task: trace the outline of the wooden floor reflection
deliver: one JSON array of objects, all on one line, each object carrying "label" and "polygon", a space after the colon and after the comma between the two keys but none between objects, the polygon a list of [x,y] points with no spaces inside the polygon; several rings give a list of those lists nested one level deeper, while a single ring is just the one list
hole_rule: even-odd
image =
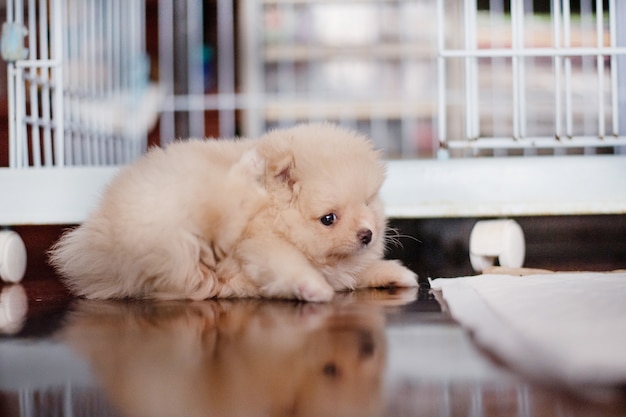
[{"label": "wooden floor reflection", "polygon": [[[3,286],[2,313],[14,319],[0,340],[0,416],[121,416],[125,417],[216,416],[610,416],[626,415],[623,395],[601,397],[569,392],[523,380],[505,370],[472,346],[471,340],[461,329],[442,315],[435,300],[424,290],[372,290],[341,294],[331,303],[323,304],[253,300],[213,300],[198,302],[147,302],[127,301],[105,302],[72,299],[60,290],[43,292],[34,283],[24,289]],[[6,313],[9,304],[13,313]]]}]

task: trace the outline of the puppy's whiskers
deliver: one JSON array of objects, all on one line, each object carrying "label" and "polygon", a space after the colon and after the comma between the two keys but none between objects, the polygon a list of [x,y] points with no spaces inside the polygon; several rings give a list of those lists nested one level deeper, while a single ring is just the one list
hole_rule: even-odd
[{"label": "puppy's whiskers", "polygon": [[423,243],[420,240],[412,236],[399,233],[399,229],[388,227],[385,232],[385,249],[389,249],[392,245],[397,248],[405,249],[400,239],[410,239],[418,243]]}]

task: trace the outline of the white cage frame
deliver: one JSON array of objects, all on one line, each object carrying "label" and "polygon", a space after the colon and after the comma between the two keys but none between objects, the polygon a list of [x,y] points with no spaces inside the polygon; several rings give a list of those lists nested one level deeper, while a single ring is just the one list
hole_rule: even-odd
[{"label": "white cage frame", "polygon": [[[626,30],[617,23],[626,20],[626,3],[610,0],[606,11],[601,0],[595,3],[594,16],[586,16],[594,28],[585,34],[592,35],[590,45],[582,45],[580,40],[573,40],[573,16],[569,1],[553,0],[549,25],[552,38],[550,44],[539,47],[528,44],[525,34],[528,18],[524,9],[526,1],[520,0],[510,2],[511,45],[506,47],[491,40],[491,45],[478,46],[477,0],[463,0],[463,43],[455,47],[450,45],[446,29],[446,0],[437,0],[438,94],[438,132],[441,148],[446,151],[450,149],[547,149],[595,147],[618,148],[615,153],[624,153],[624,149],[618,149],[626,144]],[[479,94],[478,63],[480,59],[499,60],[508,60],[511,73],[511,94],[512,120],[510,134],[506,136],[481,135]],[[553,83],[553,128],[550,135],[539,135],[528,132],[527,67],[530,59],[547,58],[551,60]],[[596,88],[595,107],[591,112],[596,120],[595,135],[577,134],[574,124],[573,85],[573,60],[587,57],[595,59],[595,76],[589,78]],[[451,61],[456,58],[462,61],[465,88],[463,93],[464,113],[464,139],[450,138],[447,129],[447,116],[446,73]]]},{"label": "white cage frame", "polygon": [[116,1],[100,0],[8,0],[7,5],[7,19],[3,32],[3,56],[7,63],[9,111],[9,167],[0,170],[0,225],[43,224],[71,224],[83,221],[103,187],[117,171],[118,166],[128,163],[145,151],[147,143],[147,129],[159,113],[159,90],[149,84],[145,39],[145,4],[143,0]]},{"label": "white cage frame", "polygon": [[[2,29],[2,57],[7,61],[9,134],[9,168],[0,168],[0,225],[45,224],[71,224],[83,221],[95,204],[102,189],[115,174],[119,166],[128,163],[145,151],[148,126],[157,118],[160,90],[149,85],[147,57],[145,51],[145,0],[116,1],[112,0],[8,0],[6,4],[7,20]],[[21,281],[26,269],[26,250],[19,236],[11,231],[0,230],[0,278],[12,282]]]}]

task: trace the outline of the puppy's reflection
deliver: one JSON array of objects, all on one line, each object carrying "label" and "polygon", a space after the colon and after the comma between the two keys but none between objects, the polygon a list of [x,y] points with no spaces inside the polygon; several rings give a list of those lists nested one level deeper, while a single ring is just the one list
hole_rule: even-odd
[{"label": "puppy's reflection", "polygon": [[385,361],[384,315],[377,307],[349,304],[301,304],[286,302],[251,300],[222,300],[218,301],[142,303],[79,301],[61,337],[86,358],[110,399],[125,416],[141,416],[365,416],[380,414],[382,373]]}]

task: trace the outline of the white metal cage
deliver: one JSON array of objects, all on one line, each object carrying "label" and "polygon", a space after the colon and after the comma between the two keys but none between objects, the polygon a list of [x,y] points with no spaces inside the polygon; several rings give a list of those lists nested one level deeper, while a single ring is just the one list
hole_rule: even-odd
[{"label": "white metal cage", "polygon": [[[337,1],[269,0],[259,2],[218,0],[215,7],[217,40],[211,46],[199,28],[209,24],[199,2],[160,0],[160,37],[172,43],[161,45],[160,73],[166,85],[174,86],[164,108],[162,138],[175,138],[179,131],[198,136],[204,134],[209,112],[218,112],[219,135],[257,135],[269,128],[302,121],[331,120],[369,133],[389,158],[436,158],[440,156],[508,155],[622,153],[624,145],[625,92],[626,32],[617,22],[625,19],[624,4],[616,1],[569,1],[493,0],[485,3],[474,0]],[[216,47],[216,70],[208,75],[198,61],[207,46]]]},{"label": "white metal cage", "polygon": [[[6,20],[2,29],[2,58],[7,61],[8,97],[8,168],[0,168],[0,225],[77,223],[85,218],[103,187],[116,172],[116,166],[130,162],[146,149],[147,130],[158,117],[160,90],[149,84],[147,55],[145,49],[145,0],[7,0],[6,5]],[[12,231],[0,231],[0,277],[9,281],[21,280],[26,266],[26,251],[20,238]]]},{"label": "white metal cage", "polygon": [[145,7],[142,0],[133,0],[125,2],[101,0],[28,0],[26,4],[21,0],[9,0],[7,4],[7,21],[3,27],[3,58],[8,61],[9,137],[10,168],[75,165],[115,165],[129,162],[145,150],[148,118],[156,116],[155,100],[145,100],[148,89],[148,65],[145,50]]},{"label": "white metal cage", "polygon": [[149,81],[149,66],[145,38],[145,0],[9,0],[6,4],[7,19],[2,31],[2,55],[7,64],[9,133],[9,168],[0,168],[0,225],[41,224],[71,224],[83,221],[103,187],[115,173],[118,166],[130,162],[146,149],[148,131],[157,119],[162,102],[162,90]]},{"label": "white metal cage", "polygon": [[[479,10],[476,0],[457,2],[437,0],[438,32],[438,135],[441,147],[448,151],[453,149],[492,150],[499,155],[515,149],[526,155],[533,155],[548,149],[557,154],[572,153],[565,150],[577,148],[584,154],[596,153],[600,147],[612,153],[623,153],[626,140],[626,31],[618,22],[626,20],[626,4],[612,0],[607,2],[584,0],[579,2],[551,1],[549,13],[534,13],[532,1],[492,1],[490,10]],[[452,126],[449,119],[456,113],[462,115],[463,126]],[[450,30],[450,25],[454,25],[461,30]]]}]

